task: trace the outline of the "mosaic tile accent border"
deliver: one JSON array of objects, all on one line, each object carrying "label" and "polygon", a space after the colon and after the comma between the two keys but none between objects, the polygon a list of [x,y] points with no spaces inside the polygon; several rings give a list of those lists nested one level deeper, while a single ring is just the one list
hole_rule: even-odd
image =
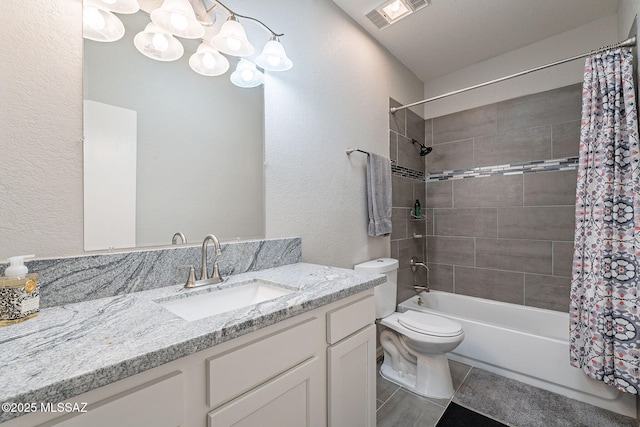
[{"label": "mosaic tile accent border", "polygon": [[425,173],[411,169],[392,163],[391,167],[392,175],[400,176],[402,177],[420,180],[422,181],[425,180]]},{"label": "mosaic tile accent border", "polygon": [[518,174],[542,172],[568,170],[577,170],[579,162],[579,157],[569,157],[557,159],[539,161],[521,162],[512,164],[471,168],[473,169],[445,171],[431,173],[427,175],[425,181],[428,182],[459,179],[474,178],[492,176],[513,175]]}]

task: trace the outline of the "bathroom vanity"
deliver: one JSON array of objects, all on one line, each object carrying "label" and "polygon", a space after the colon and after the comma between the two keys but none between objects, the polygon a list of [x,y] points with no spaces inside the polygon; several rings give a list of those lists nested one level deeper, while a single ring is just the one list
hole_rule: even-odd
[{"label": "bathroom vanity", "polygon": [[[11,328],[0,329],[0,340],[4,354],[0,374],[3,385],[0,391],[0,401],[22,406],[28,413],[18,416],[4,410],[0,415],[2,426],[112,426],[116,425],[191,426],[375,426],[375,307],[372,288],[385,280],[383,276],[359,274],[351,270],[300,263],[288,265],[229,276],[223,284],[188,291],[179,285],[43,309],[38,317]],[[294,291],[270,301],[193,321],[183,319],[160,305],[167,300],[184,298],[190,292],[209,293],[257,280],[278,284]]]}]

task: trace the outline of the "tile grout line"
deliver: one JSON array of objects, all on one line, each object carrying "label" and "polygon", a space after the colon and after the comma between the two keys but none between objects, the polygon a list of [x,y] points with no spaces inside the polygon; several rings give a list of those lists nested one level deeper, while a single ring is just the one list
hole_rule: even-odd
[{"label": "tile grout line", "polygon": [[434,427],[436,427],[444,415],[449,406],[453,401],[458,391],[462,386],[473,368],[471,365],[469,369],[467,372],[464,376],[459,385],[454,391],[454,393],[451,397],[446,405],[445,404],[444,410],[434,425]]},{"label": "tile grout line", "polygon": [[388,403],[395,394],[399,391],[401,387],[397,386],[396,390],[382,403],[378,409],[376,409],[376,413],[381,409],[385,406],[384,405]]}]

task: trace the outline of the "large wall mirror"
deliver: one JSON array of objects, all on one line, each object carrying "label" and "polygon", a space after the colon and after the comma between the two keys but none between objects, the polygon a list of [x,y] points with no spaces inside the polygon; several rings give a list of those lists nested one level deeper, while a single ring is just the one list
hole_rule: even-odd
[{"label": "large wall mirror", "polygon": [[[229,72],[219,77],[207,77],[197,74],[190,69],[188,61],[200,41],[180,39],[185,47],[185,54],[177,61],[161,62],[145,57],[136,50],[132,38],[150,22],[148,13],[141,11],[132,15],[119,15],[126,28],[125,36],[117,42],[107,43],[84,40],[85,160],[85,250],[164,245],[171,244],[173,233],[182,232],[190,243],[199,243],[207,233],[214,233],[222,240],[258,238],[264,237],[263,147],[264,97],[262,87],[238,88],[229,81]],[[236,61],[230,58],[232,70]]]}]

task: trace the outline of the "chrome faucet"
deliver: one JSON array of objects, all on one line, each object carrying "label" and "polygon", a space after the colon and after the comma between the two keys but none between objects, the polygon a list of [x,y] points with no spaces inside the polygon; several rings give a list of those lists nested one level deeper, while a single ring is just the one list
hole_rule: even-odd
[{"label": "chrome faucet", "polygon": [[194,288],[200,286],[220,283],[224,281],[219,272],[218,261],[215,262],[211,278],[208,274],[207,261],[207,247],[209,241],[214,243],[216,256],[220,256],[222,254],[220,244],[216,236],[211,233],[204,238],[202,245],[202,259],[201,276],[199,280],[195,280],[195,270],[193,265],[187,265],[179,266],[179,268],[189,268],[189,275],[187,281],[184,286],[186,288]]},{"label": "chrome faucet", "polygon": [[172,244],[176,245],[179,238],[181,240],[181,244],[186,244],[187,242],[185,235],[181,232],[177,232],[173,235],[172,240]]},{"label": "chrome faucet", "polygon": [[[425,263],[417,261],[417,257],[412,257],[410,261],[410,266],[415,280],[415,274],[418,266],[419,267],[423,267],[428,273],[429,269],[428,267]],[[429,292],[430,290],[428,285],[428,281],[426,281],[425,286],[418,286],[414,285],[414,290],[418,291],[422,291]]]},{"label": "chrome faucet", "polygon": [[[216,236],[212,234],[208,234],[204,239],[202,246],[202,259],[201,276],[200,281],[209,280],[207,264],[207,245],[209,241],[213,242],[215,248],[215,252],[216,256],[221,256],[221,251],[220,244]],[[211,279],[215,280],[210,283],[218,283],[222,281],[218,269],[218,265],[217,260],[214,264],[214,268]]]}]

